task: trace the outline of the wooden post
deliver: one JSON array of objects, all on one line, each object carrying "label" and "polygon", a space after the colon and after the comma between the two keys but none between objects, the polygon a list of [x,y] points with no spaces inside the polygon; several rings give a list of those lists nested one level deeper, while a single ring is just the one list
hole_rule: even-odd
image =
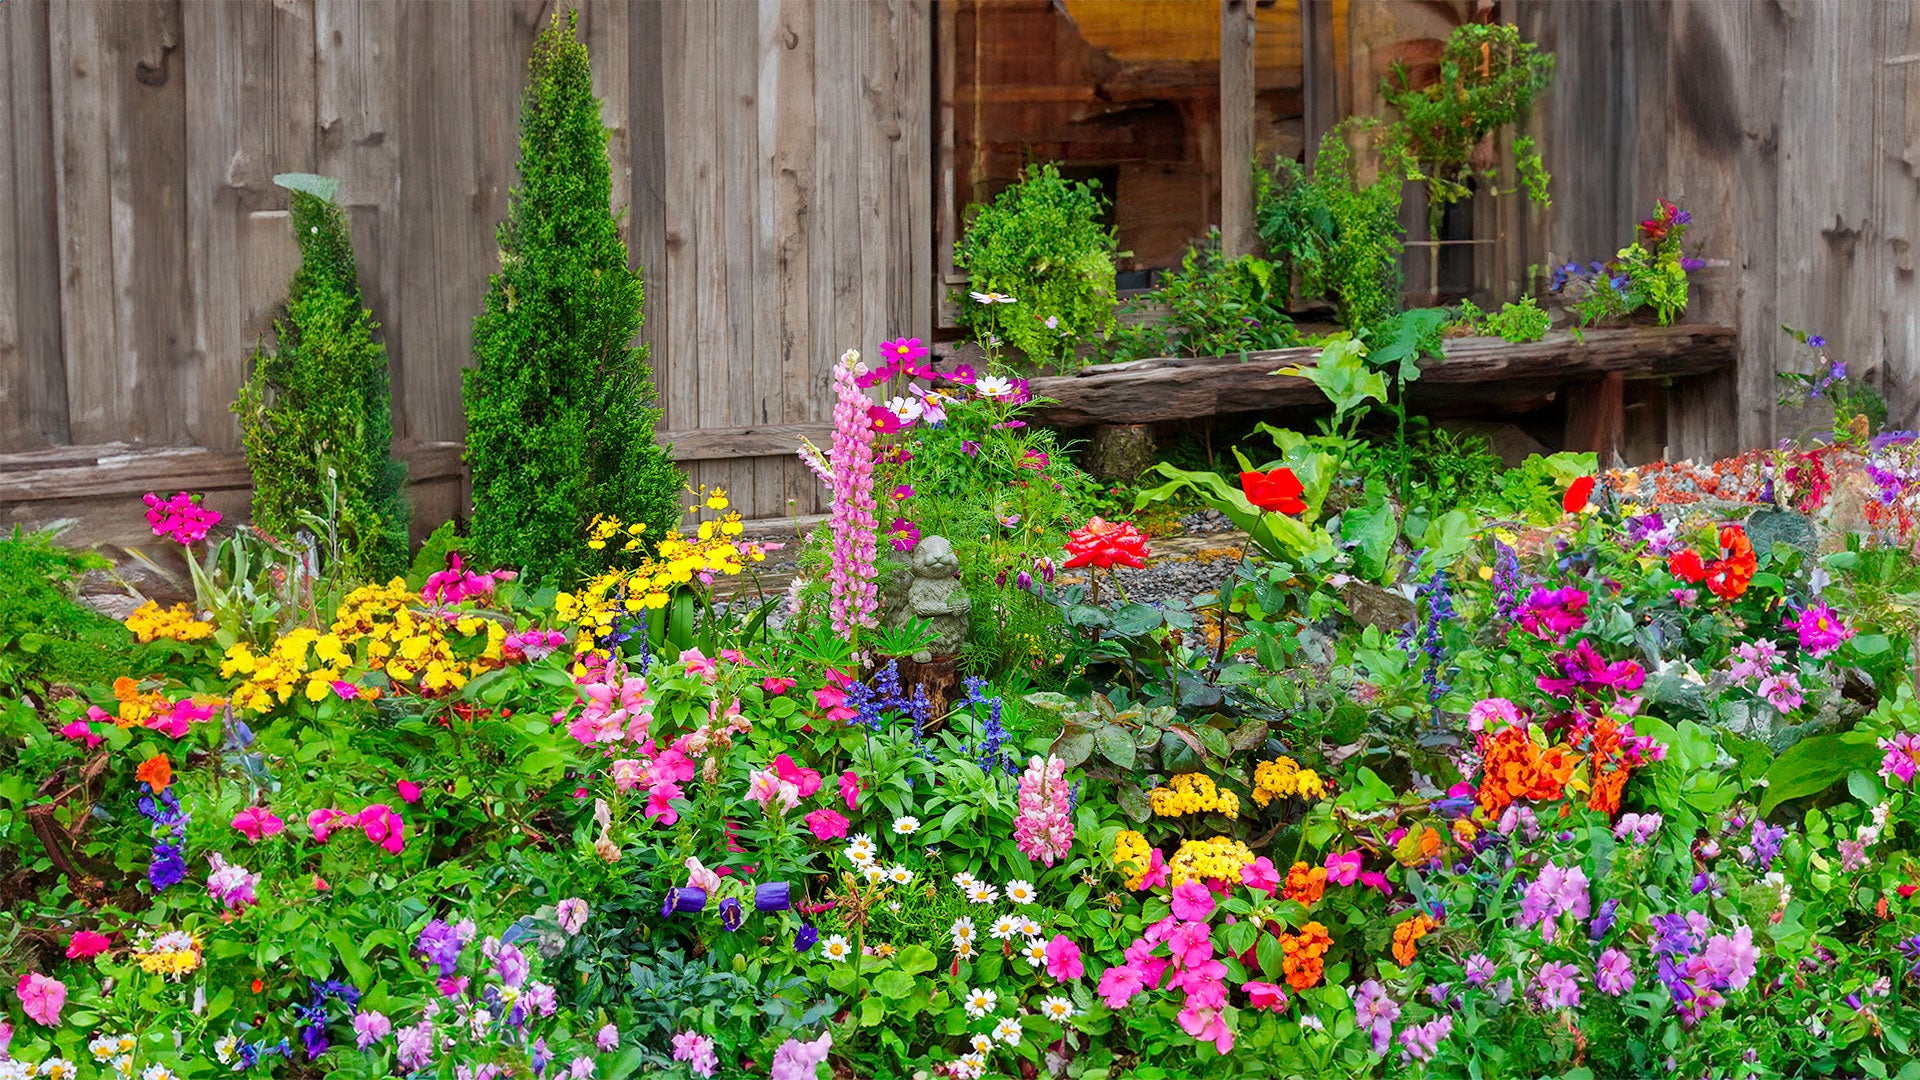
[{"label": "wooden post", "polygon": [[1338,82],[1338,69],[1334,51],[1333,0],[1299,0],[1302,42],[1304,117],[1304,145],[1306,164],[1313,167],[1321,137],[1338,123],[1341,115]]},{"label": "wooden post", "polygon": [[1615,371],[1597,379],[1565,384],[1560,391],[1566,400],[1565,448],[1571,451],[1588,451],[1598,453],[1600,469],[1612,468],[1620,457],[1624,439],[1624,377]]},{"label": "wooden post", "polygon": [[1229,258],[1252,253],[1256,246],[1251,168],[1254,150],[1255,60],[1255,0],[1221,0],[1220,116],[1221,130],[1221,232],[1223,253]]}]

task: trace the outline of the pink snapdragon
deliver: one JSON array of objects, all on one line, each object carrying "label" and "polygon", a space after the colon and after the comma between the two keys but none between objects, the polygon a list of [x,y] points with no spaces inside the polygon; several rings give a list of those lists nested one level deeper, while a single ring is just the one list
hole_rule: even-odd
[{"label": "pink snapdragon", "polygon": [[873,469],[875,428],[868,414],[869,403],[859,384],[860,368],[858,354],[850,349],[833,369],[833,380],[837,399],[834,411],[835,430],[830,457],[832,469],[832,505],[829,526],[832,539],[830,579],[830,619],[835,632],[851,640],[860,628],[872,626],[877,605],[876,529]]},{"label": "pink snapdragon", "polygon": [[1050,867],[1070,851],[1074,836],[1068,787],[1064,779],[1064,761],[1057,756],[1042,757],[1034,755],[1019,782],[1018,791],[1019,810],[1014,827],[1016,846],[1021,853]]},{"label": "pink snapdragon", "polygon": [[198,504],[197,497],[182,491],[170,499],[162,500],[151,492],[143,497],[148,509],[145,516],[155,536],[169,538],[184,546],[204,539],[208,531],[222,520],[222,514]]}]

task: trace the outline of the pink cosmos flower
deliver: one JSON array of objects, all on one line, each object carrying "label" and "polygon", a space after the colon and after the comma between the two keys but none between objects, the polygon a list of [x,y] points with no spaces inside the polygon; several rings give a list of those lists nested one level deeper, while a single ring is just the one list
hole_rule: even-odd
[{"label": "pink cosmos flower", "polygon": [[1063,934],[1057,934],[1045,945],[1046,969],[1051,977],[1062,982],[1080,978],[1084,972],[1080,947]]},{"label": "pink cosmos flower", "polygon": [[852,770],[847,770],[840,776],[838,784],[839,791],[844,800],[849,811],[855,810],[858,799],[861,790],[861,785],[857,776]]},{"label": "pink cosmos flower", "polygon": [[1272,983],[1260,981],[1249,981],[1242,986],[1248,995],[1250,1007],[1277,1012],[1286,1010],[1289,1005],[1289,999],[1283,987]]},{"label": "pink cosmos flower", "polygon": [[422,790],[420,786],[407,779],[402,779],[396,782],[396,790],[405,804],[411,805],[421,798]]},{"label": "pink cosmos flower", "polygon": [[762,690],[771,695],[778,696],[793,688],[797,683],[794,679],[778,676],[770,676],[762,680]]},{"label": "pink cosmos flower", "polygon": [[1269,858],[1265,856],[1261,856],[1241,868],[1240,883],[1249,888],[1261,891],[1272,897],[1279,887],[1281,876]]},{"label": "pink cosmos flower", "polygon": [[285,829],[284,821],[265,807],[248,807],[239,812],[231,821],[232,827],[239,831],[251,841],[256,843],[265,837],[277,834]]},{"label": "pink cosmos flower", "polygon": [[846,817],[830,809],[822,808],[808,813],[804,819],[809,829],[817,839],[824,841],[842,838],[848,833],[849,821]]},{"label": "pink cosmos flower", "polygon": [[110,945],[110,939],[105,935],[95,931],[83,930],[75,932],[71,937],[66,952],[67,959],[89,959],[106,951]]},{"label": "pink cosmos flower", "polygon": [[1174,887],[1171,894],[1171,909],[1176,918],[1192,922],[1200,922],[1209,918],[1215,907],[1214,895],[1203,885],[1195,881],[1189,881]]},{"label": "pink cosmos flower", "polygon": [[90,725],[84,720],[74,720],[61,728],[59,733],[66,738],[85,741],[87,749],[91,749],[103,742],[102,737],[95,733]]},{"label": "pink cosmos flower", "polygon": [[60,1023],[60,1013],[64,1006],[67,996],[67,987],[58,980],[36,972],[30,972],[21,976],[16,986],[16,993],[21,1003],[23,1011],[28,1018],[46,1027],[57,1027]]},{"label": "pink cosmos flower", "polygon": [[1324,864],[1330,883],[1346,886],[1353,885],[1359,876],[1363,861],[1363,854],[1356,852],[1331,853],[1326,857]]}]

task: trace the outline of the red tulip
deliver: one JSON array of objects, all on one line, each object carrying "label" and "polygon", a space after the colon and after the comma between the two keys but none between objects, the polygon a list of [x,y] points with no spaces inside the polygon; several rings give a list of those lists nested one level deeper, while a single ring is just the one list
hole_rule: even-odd
[{"label": "red tulip", "polygon": [[1563,497],[1563,509],[1570,514],[1583,512],[1589,504],[1596,483],[1592,476],[1577,478],[1568,488]]},{"label": "red tulip", "polygon": [[1250,502],[1261,510],[1291,515],[1304,513],[1307,508],[1301,497],[1303,486],[1290,468],[1277,467],[1267,472],[1243,471],[1240,478],[1243,491]]}]

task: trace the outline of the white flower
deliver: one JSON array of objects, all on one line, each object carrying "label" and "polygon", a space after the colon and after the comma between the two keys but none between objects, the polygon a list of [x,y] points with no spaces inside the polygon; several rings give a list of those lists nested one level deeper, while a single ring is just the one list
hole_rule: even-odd
[{"label": "white flower", "polygon": [[[97,1062],[106,1062],[118,1053],[118,1041],[115,1036],[103,1035],[93,1039],[88,1043],[88,1048]],[[217,1053],[220,1044],[215,1044]],[[228,1041],[223,1039],[221,1043]]]},{"label": "white flower", "polygon": [[0,1060],[0,1080],[31,1080],[34,1074],[34,1066],[26,1062],[10,1059]]},{"label": "white flower", "polygon": [[823,953],[828,960],[837,963],[842,963],[849,958],[851,951],[848,939],[843,935],[837,934],[827,938],[821,942]]},{"label": "white flower", "polygon": [[846,849],[849,860],[857,867],[863,867],[874,859],[876,852],[876,847],[871,837],[865,834],[858,834],[849,841]]},{"label": "white flower", "polygon": [[970,295],[973,300],[983,305],[1000,304],[1009,304],[1017,302],[1015,298],[998,292],[985,292],[971,291]]},{"label": "white flower", "polygon": [[1008,900],[1013,903],[1023,905],[1035,902],[1037,895],[1031,882],[1015,879],[1008,882],[1005,889],[1005,894]]},{"label": "white flower", "polygon": [[909,426],[919,420],[924,411],[924,404],[916,398],[895,397],[885,402],[885,407],[894,414],[903,426]]},{"label": "white flower", "polygon": [[985,1066],[983,1057],[976,1053],[969,1053],[958,1058],[950,1064],[949,1068],[954,1077],[958,1080],[976,1080],[983,1075]]},{"label": "white flower", "polygon": [[913,816],[904,816],[897,818],[893,821],[892,829],[895,834],[904,836],[914,834],[920,827],[920,822],[918,818]]},{"label": "white flower", "polygon": [[903,865],[895,865],[888,872],[888,879],[893,883],[901,886],[910,885],[914,878],[914,873]]},{"label": "white flower", "polygon": [[1039,924],[1030,918],[1023,918],[1021,925],[1021,933],[1028,936],[1035,936],[1041,934],[1041,928]]},{"label": "white flower", "polygon": [[141,1074],[143,1080],[176,1080],[175,1074],[162,1065],[157,1064],[148,1066]]},{"label": "white flower", "polygon": [[1057,1022],[1062,1022],[1071,1017],[1074,1012],[1072,1004],[1064,997],[1054,995],[1044,999],[1042,1003],[1041,1012],[1047,1019]]},{"label": "white flower", "polygon": [[992,885],[981,882],[977,882],[967,889],[967,897],[972,903],[982,905],[994,903],[997,898],[997,891]]},{"label": "white flower", "polygon": [[957,943],[970,941],[974,938],[976,931],[972,919],[964,916],[955,920],[950,929],[950,935],[953,941]]},{"label": "white flower", "polygon": [[982,1034],[973,1034],[969,1041],[974,1052],[984,1055],[990,1052],[993,1046],[993,1040],[990,1035]]},{"label": "white flower", "polygon": [[980,1019],[992,1013],[997,1005],[997,993],[990,988],[975,988],[968,991],[963,1002],[966,1013],[973,1019]]},{"label": "white flower", "polygon": [[1046,960],[1046,942],[1036,937],[1029,937],[1020,951],[1021,957],[1028,965],[1037,969],[1044,967]]},{"label": "white flower", "polygon": [[39,1075],[50,1080],[71,1080],[75,1075],[75,1064],[64,1058],[52,1057],[43,1060],[39,1067]]},{"label": "white flower", "polygon": [[970,939],[967,941],[956,941],[955,946],[955,955],[957,959],[969,959],[976,955],[976,950]]},{"label": "white flower", "polygon": [[886,880],[887,870],[876,863],[869,863],[861,868],[866,880],[869,884],[878,884]]},{"label": "white flower", "polygon": [[1058,329],[1058,323],[1059,321],[1057,316],[1049,316],[1043,321],[1046,328],[1050,330]]},{"label": "white flower", "polygon": [[951,880],[955,886],[963,891],[971,890],[978,883],[978,879],[969,871],[962,871],[952,876]]},{"label": "white flower", "polygon": [[992,1030],[992,1037],[1009,1046],[1017,1045],[1023,1037],[1023,1033],[1020,1023],[1016,1019],[1009,1017],[999,1021]]},{"label": "white flower", "polygon": [[1020,921],[1017,917],[1010,915],[1002,915],[993,922],[989,932],[994,939],[1003,941],[1010,940],[1019,929]]},{"label": "white flower", "polygon": [[990,375],[978,379],[974,385],[975,391],[981,395],[990,398],[1010,397],[1014,392],[1014,386],[1009,380],[1002,376]]}]

